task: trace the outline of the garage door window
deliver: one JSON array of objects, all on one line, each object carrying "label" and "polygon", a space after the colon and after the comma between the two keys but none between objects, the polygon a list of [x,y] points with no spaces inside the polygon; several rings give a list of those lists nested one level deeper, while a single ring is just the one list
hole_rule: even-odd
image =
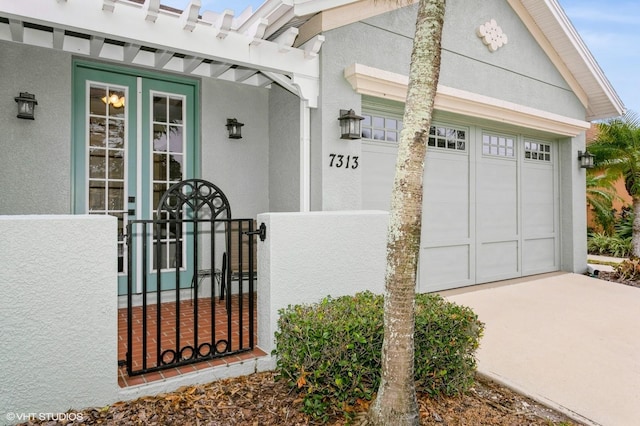
[{"label": "garage door window", "polygon": [[388,116],[369,114],[363,114],[364,118],[361,125],[362,129],[362,138],[396,143],[398,142],[399,134],[402,129],[402,121]]},{"label": "garage door window", "polygon": [[503,157],[509,157],[511,158],[515,157],[515,145],[514,138],[499,135],[483,134],[483,154],[485,155]]},{"label": "garage door window", "polygon": [[440,126],[431,126],[429,131],[428,146],[431,147],[449,149],[447,150],[466,151],[467,142],[467,132],[464,130]]},{"label": "garage door window", "polygon": [[551,162],[551,145],[549,144],[542,143],[530,141],[524,141],[524,151],[525,159],[530,160],[534,160],[547,162]]}]

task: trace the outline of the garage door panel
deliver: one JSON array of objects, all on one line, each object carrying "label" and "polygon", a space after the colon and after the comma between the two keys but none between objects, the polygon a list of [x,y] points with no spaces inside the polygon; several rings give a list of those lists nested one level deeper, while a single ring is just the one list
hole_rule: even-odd
[{"label": "garage door panel", "polygon": [[515,161],[485,161],[477,165],[476,184],[477,216],[476,221],[478,238],[482,241],[487,238],[502,240],[516,237],[518,233],[517,186],[517,173]]},{"label": "garage door panel", "polygon": [[504,279],[519,276],[518,263],[518,240],[511,241],[489,242],[481,243],[478,251],[477,266],[477,282],[483,282]]},{"label": "garage door panel", "polygon": [[429,247],[421,249],[419,276],[420,287],[419,292],[430,292],[472,284],[470,245],[467,243],[462,245],[439,247]]},{"label": "garage door panel", "polygon": [[543,167],[537,167],[525,164],[523,168],[522,201],[523,209],[523,233],[525,237],[556,232],[556,221],[555,217],[556,207],[555,194],[553,190],[555,183],[553,169],[551,166]]},{"label": "garage door panel", "polygon": [[363,143],[362,148],[361,160],[362,174],[362,209],[386,210],[390,209],[391,194],[395,172],[395,165],[397,154],[397,146],[388,146],[378,145],[374,143]]},{"label": "garage door panel", "polygon": [[545,238],[529,239],[524,241],[523,246],[523,274],[527,275],[554,271],[558,270],[557,257],[557,248],[555,236]]},{"label": "garage door panel", "polygon": [[432,241],[455,240],[470,237],[469,198],[469,177],[468,156],[435,152],[437,153],[428,154],[425,166],[423,197],[423,205],[422,238],[424,242]]}]

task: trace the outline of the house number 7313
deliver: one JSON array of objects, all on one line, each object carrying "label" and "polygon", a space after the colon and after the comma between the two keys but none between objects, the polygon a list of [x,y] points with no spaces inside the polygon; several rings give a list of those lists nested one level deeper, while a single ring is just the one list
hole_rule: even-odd
[{"label": "house number 7313", "polygon": [[355,169],[359,166],[358,160],[359,156],[355,156],[347,155],[347,156],[339,154],[329,154],[330,160],[330,167],[343,168],[348,168]]}]

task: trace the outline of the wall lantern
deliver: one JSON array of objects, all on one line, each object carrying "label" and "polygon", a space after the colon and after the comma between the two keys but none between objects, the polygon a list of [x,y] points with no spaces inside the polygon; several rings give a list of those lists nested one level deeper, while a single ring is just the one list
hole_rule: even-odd
[{"label": "wall lantern", "polygon": [[580,163],[580,167],[582,168],[589,169],[594,168],[594,156],[586,150],[584,151],[586,152],[578,151],[578,159]]},{"label": "wall lantern", "polygon": [[238,122],[237,119],[233,118],[234,119],[227,119],[227,122],[226,126],[229,133],[229,138],[232,139],[240,139],[242,138],[241,131],[241,127],[244,126],[244,123]]},{"label": "wall lantern", "polygon": [[34,113],[35,105],[39,104],[36,102],[35,95],[25,92],[20,92],[19,96],[14,98],[18,105],[18,118],[34,120]]},{"label": "wall lantern", "polygon": [[353,109],[348,110],[340,110],[340,114],[339,118],[341,130],[341,139],[361,139],[361,132],[360,121],[364,119],[364,117],[359,116],[355,113]]}]

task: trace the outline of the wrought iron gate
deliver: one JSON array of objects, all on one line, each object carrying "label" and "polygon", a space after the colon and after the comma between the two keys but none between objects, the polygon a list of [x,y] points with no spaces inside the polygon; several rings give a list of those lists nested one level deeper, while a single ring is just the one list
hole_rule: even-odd
[{"label": "wrought iron gate", "polygon": [[263,223],[257,230],[252,219],[232,219],[228,199],[218,187],[202,179],[191,179],[172,185],[161,198],[152,220],[130,220],[127,225],[128,268],[127,315],[127,350],[126,361],[127,373],[131,376],[249,351],[254,348],[254,321],[256,269],[255,248],[255,235],[264,240],[266,229]]}]

